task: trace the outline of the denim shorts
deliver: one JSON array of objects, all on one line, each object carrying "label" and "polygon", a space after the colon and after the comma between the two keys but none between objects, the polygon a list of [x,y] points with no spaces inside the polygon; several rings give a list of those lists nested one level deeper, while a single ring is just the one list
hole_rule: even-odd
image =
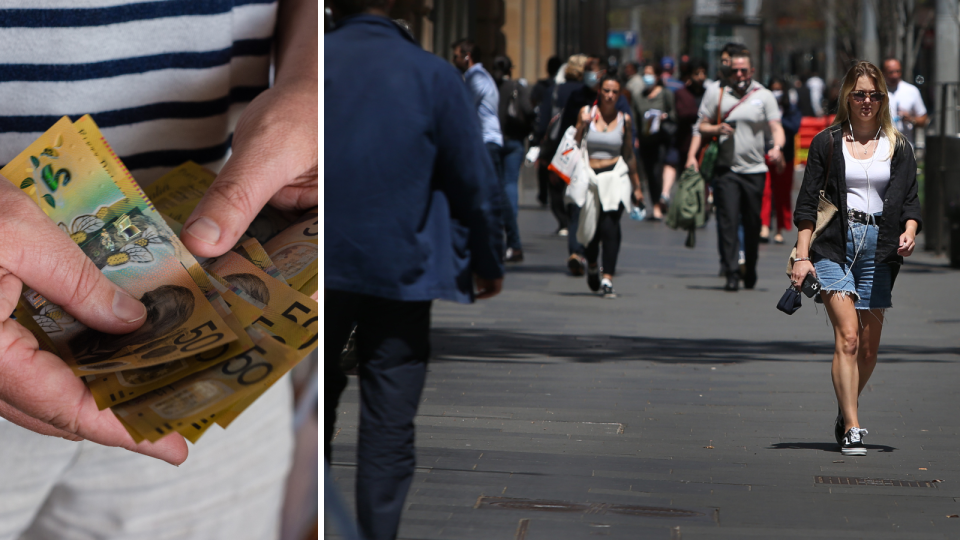
[{"label": "denim shorts", "polygon": [[842,265],[814,253],[812,259],[823,291],[841,291],[850,295],[855,299],[855,308],[859,310],[870,309],[884,309],[892,307],[892,273],[889,265],[885,263],[876,264],[875,258],[879,228],[873,224],[865,224],[848,221],[848,230],[846,250],[846,262]]}]

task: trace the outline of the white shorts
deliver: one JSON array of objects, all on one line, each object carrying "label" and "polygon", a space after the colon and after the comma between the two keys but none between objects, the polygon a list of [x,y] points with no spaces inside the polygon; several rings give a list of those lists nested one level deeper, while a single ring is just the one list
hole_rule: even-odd
[{"label": "white shorts", "polygon": [[189,445],[189,458],[179,467],[121,449],[39,435],[8,422],[0,422],[0,540],[90,540],[94,539],[263,540],[279,538],[280,516],[285,485],[291,463],[293,442],[291,386],[289,376],[280,380],[226,430],[214,426],[194,445]]}]

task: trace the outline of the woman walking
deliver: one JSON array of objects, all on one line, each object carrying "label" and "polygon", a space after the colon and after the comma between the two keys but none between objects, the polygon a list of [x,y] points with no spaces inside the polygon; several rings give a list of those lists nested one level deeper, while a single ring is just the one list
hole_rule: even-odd
[{"label": "woman walking", "polygon": [[[821,295],[834,329],[835,345],[832,367],[832,378],[839,407],[834,434],[844,455],[866,455],[863,436],[867,434],[858,417],[858,398],[875,368],[885,310],[892,307],[891,290],[904,257],[912,254],[921,223],[916,176],[916,163],[912,148],[892,124],[886,85],[880,70],[870,62],[859,62],[848,71],[842,83],[836,118],[833,124],[813,139],[793,221],[798,227],[797,257],[791,273],[792,282],[798,289],[808,274],[813,273],[821,285]],[[811,244],[816,218],[820,190],[839,211]]]},{"label": "woman walking", "polygon": [[663,85],[663,71],[658,63],[645,65],[643,79],[646,86],[633,107],[635,114],[642,126],[638,131],[640,157],[648,185],[650,196],[655,203],[652,210],[651,219],[660,220],[666,211],[679,159],[674,151],[673,156],[668,156],[671,140],[676,130],[676,113],[674,93]]},{"label": "woman walking", "polygon": [[[630,206],[631,186],[634,200],[642,201],[643,197],[636,168],[631,131],[632,121],[630,115],[618,111],[616,106],[621,90],[620,82],[612,75],[605,75],[601,81],[596,104],[582,108],[578,117],[576,139],[579,144],[585,137],[589,163],[591,183],[596,185],[600,208],[593,238],[587,243],[585,254],[587,261],[587,281],[591,291],[601,290],[604,298],[616,298],[612,281],[614,275],[621,241],[620,221],[624,208]],[[598,265],[601,243],[603,247],[602,267]]]}]

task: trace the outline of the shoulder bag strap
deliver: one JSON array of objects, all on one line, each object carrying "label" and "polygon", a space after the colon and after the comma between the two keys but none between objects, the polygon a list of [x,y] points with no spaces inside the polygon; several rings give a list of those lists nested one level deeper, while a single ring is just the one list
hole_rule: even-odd
[{"label": "shoulder bag strap", "polygon": [[719,88],[720,91],[718,99],[717,110],[716,119],[717,117],[717,125],[721,124],[724,121],[721,117],[721,109],[722,99],[725,93],[725,88],[722,84]]},{"label": "shoulder bag strap", "polygon": [[[759,90],[759,87],[755,87],[746,94],[730,109],[719,123],[721,123],[741,104],[752,94],[758,90]],[[721,101],[722,99],[722,93],[721,95]],[[719,105],[718,110],[719,112]]]}]

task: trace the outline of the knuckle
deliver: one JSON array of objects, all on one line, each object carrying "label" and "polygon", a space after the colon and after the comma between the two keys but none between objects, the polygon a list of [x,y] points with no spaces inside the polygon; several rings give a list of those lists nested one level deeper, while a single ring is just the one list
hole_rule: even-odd
[{"label": "knuckle", "polygon": [[257,190],[252,188],[238,178],[231,176],[224,178],[220,178],[211,185],[206,195],[211,198],[219,205],[225,205],[230,208],[235,209],[247,215],[257,212],[261,206],[256,196]]},{"label": "knuckle", "polygon": [[58,264],[58,269],[64,278],[60,283],[66,283],[70,287],[67,306],[77,306],[86,305],[96,299],[101,279],[105,279],[99,269],[84,256],[79,261],[75,258],[62,259],[66,262]]}]

